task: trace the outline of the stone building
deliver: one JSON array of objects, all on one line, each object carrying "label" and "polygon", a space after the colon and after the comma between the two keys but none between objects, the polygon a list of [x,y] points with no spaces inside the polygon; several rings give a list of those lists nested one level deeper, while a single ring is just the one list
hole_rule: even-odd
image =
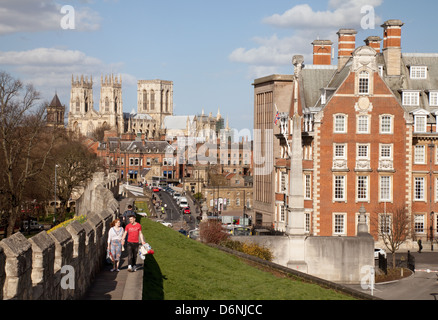
[{"label": "stone building", "polygon": [[89,136],[98,128],[104,126],[108,126],[119,134],[124,133],[123,105],[122,96],[122,79],[112,75],[110,76],[101,77],[101,87],[99,105],[99,111],[94,110],[93,89],[93,80],[92,76],[89,78],[82,75],[80,79],[72,77],[72,84],[70,104],[70,109],[68,117],[68,124],[67,128],[71,131],[85,136]]},{"label": "stone building", "polygon": [[366,209],[372,235],[377,239],[378,233],[391,223],[391,216],[398,210],[404,211],[412,224],[411,238],[436,237],[438,189],[438,152],[436,147],[438,135],[437,117],[438,113],[438,54],[402,53],[401,46],[403,23],[399,20],[388,20],[383,25],[383,48],[381,38],[377,36],[365,38],[365,46],[356,47],[356,31],[352,29],[341,29],[338,33],[338,66],[332,65],[328,53],[332,51],[331,41],[319,40],[313,42],[314,65],[306,65],[298,55],[294,57],[295,75],[274,75],[254,80],[254,124],[261,133],[254,141],[254,209],[257,223],[267,225],[284,232],[288,224],[289,201],[291,174],[292,113],[291,105],[296,104],[301,119],[302,153],[302,186],[304,194],[304,226],[307,234],[318,236],[356,236],[359,209],[363,205]]},{"label": "stone building", "polygon": [[56,93],[50,104],[46,107],[47,117],[47,126],[51,127],[64,128],[65,126],[64,122],[65,110],[65,105],[62,105]]}]

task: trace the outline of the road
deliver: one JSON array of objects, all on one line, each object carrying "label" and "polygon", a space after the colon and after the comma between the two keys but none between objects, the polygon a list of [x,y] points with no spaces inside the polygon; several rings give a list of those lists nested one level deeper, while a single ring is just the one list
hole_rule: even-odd
[{"label": "road", "polygon": [[[195,214],[182,214],[181,209],[173,198],[170,194],[164,191],[159,191],[158,193],[154,193],[159,196],[161,200],[163,205],[165,205],[165,215],[163,216],[163,220],[171,223],[174,225],[179,223],[184,225],[183,221],[185,221],[185,225],[187,226],[183,228],[187,231],[195,229]],[[188,197],[189,206],[191,210],[195,210],[194,205]]]},{"label": "road", "polygon": [[[415,273],[411,276],[402,280],[375,285],[374,296],[378,297],[385,300],[438,300],[438,252],[424,252],[420,253],[416,252],[410,252],[415,258]],[[355,285],[351,288],[370,294],[370,290],[363,290],[360,285]],[[390,254],[388,254],[388,266],[392,265],[392,259]],[[397,253],[397,257],[402,255]],[[406,256],[406,252],[402,254]]]}]

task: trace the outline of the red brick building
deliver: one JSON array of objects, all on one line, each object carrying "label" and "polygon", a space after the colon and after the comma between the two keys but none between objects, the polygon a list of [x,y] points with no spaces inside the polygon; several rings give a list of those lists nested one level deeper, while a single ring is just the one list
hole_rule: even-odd
[{"label": "red brick building", "polygon": [[[272,129],[275,138],[271,141],[265,137],[255,138],[254,146],[261,145],[261,153],[255,152],[255,172],[259,162],[257,157],[267,157],[271,150],[273,170],[261,175],[254,174],[254,209],[258,223],[271,226],[283,232],[287,224],[287,201],[290,175],[290,161],[288,149],[291,139],[291,127],[290,110],[293,100],[297,99],[302,123],[304,201],[306,233],[317,236],[356,236],[359,209],[364,205],[369,221],[370,231],[377,241],[378,228],[382,228],[383,213],[391,213],[397,210],[404,210],[411,221],[411,238],[426,238],[431,233],[436,237],[438,201],[438,152],[436,147],[438,136],[437,118],[438,112],[438,54],[416,54],[402,53],[401,46],[403,22],[391,19],[383,24],[383,42],[379,36],[367,37],[364,46],[356,46],[356,30],[342,28],[338,33],[338,66],[331,65],[332,42],[327,40],[317,40],[313,42],[313,65],[305,64],[298,76],[275,75],[255,80],[255,128],[264,131]],[[283,122],[275,124],[277,113]]]}]

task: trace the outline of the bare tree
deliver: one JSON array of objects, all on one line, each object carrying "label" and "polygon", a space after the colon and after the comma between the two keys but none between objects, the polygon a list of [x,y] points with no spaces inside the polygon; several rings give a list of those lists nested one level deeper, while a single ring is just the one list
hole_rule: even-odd
[{"label": "bare tree", "polygon": [[6,72],[0,72],[0,149],[3,165],[0,169],[1,192],[4,199],[3,219],[7,224],[5,237],[12,235],[16,222],[19,217],[24,198],[24,189],[30,180],[43,170],[55,139],[55,135],[47,130],[45,119],[45,109],[43,105],[38,107],[39,93],[30,85],[25,86],[21,81],[15,79]]},{"label": "bare tree", "polygon": [[406,208],[402,205],[384,204],[383,207],[378,207],[375,211],[376,214],[371,221],[372,225],[377,231],[378,237],[382,240],[389,252],[392,252],[392,263],[394,269],[396,264],[395,259],[395,253],[399,250],[401,245],[408,239],[410,232],[410,218]]}]

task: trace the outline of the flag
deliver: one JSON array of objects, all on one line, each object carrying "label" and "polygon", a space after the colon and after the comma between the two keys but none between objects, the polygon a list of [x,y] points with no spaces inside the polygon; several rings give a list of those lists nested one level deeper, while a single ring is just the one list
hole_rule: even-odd
[{"label": "flag", "polygon": [[276,126],[277,124],[280,119],[279,113],[277,110],[277,113],[275,117],[274,123],[275,123]]}]

